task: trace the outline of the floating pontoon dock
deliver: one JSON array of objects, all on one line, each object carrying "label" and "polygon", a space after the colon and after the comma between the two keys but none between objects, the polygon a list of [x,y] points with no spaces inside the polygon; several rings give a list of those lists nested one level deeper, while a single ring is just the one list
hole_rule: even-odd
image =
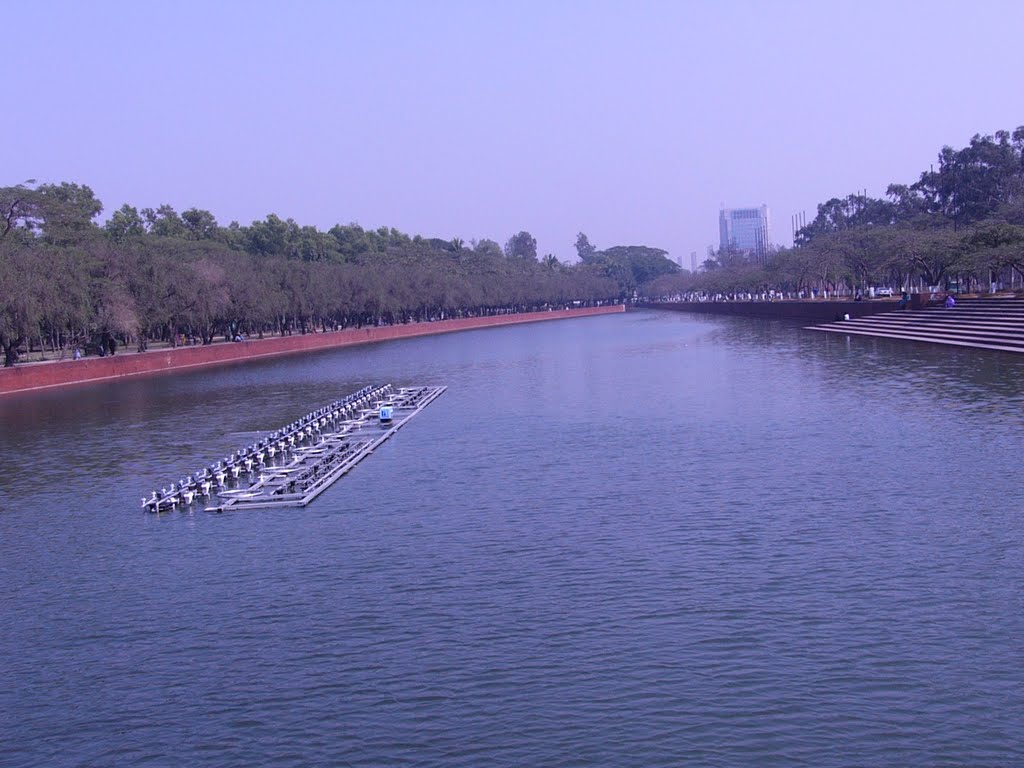
[{"label": "floating pontoon dock", "polygon": [[210,467],[142,500],[144,509],[157,512],[190,505],[197,499],[217,496],[215,502],[206,507],[206,511],[284,506],[304,506],[312,501],[444,392],[447,387],[405,387],[396,389],[386,385],[365,388],[310,414]]}]

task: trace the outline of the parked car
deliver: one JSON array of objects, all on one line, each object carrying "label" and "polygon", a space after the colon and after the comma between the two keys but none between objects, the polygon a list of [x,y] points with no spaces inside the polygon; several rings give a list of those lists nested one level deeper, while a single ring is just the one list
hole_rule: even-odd
[{"label": "parked car", "polygon": [[875,295],[879,297],[893,297],[894,293],[893,289],[888,287],[881,287],[875,289]]}]

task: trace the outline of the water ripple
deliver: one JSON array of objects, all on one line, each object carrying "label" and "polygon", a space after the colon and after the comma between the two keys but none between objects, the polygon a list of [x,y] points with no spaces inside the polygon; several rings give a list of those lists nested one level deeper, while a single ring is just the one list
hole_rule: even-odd
[{"label": "water ripple", "polygon": [[[0,729],[4,766],[182,765],[497,766],[1004,766],[1024,764],[1024,521],[1018,501],[1024,363],[1006,356],[818,336],[783,324],[639,314],[396,343],[0,403],[7,468],[0,494]],[[137,511],[138,496],[234,448],[237,433],[269,429],[364,383],[446,383],[450,390],[409,427],[307,509],[148,516]]]}]

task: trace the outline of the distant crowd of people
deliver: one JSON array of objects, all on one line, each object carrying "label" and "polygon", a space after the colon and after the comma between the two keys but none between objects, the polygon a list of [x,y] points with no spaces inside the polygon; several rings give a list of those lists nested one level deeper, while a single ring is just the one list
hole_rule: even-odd
[{"label": "distant crowd of people", "polygon": [[[851,292],[810,289],[801,291],[779,291],[773,290],[758,292],[717,292],[697,291],[681,293],[663,297],[637,299],[641,301],[653,301],[679,303],[692,302],[759,302],[813,300],[853,301],[860,302],[865,298],[863,292],[859,290]],[[911,305],[912,299],[911,293],[905,289],[897,303],[897,309],[904,309]],[[955,293],[949,290],[940,300],[946,308],[950,308],[956,305]],[[932,302],[936,301],[937,292],[932,292]]]},{"label": "distant crowd of people", "polygon": [[652,300],[674,302],[748,302],[810,300],[851,300],[860,301],[864,299],[861,291],[849,292],[812,288],[799,291],[770,290],[757,292],[740,291],[735,292],[690,291]]}]

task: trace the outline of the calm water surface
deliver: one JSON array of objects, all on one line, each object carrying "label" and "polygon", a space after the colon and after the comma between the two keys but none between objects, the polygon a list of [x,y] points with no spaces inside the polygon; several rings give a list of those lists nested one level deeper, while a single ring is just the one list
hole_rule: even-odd
[{"label": "calm water surface", "polygon": [[[0,399],[0,765],[7,766],[592,766],[1011,766],[1024,764],[1024,534],[1020,488],[1024,422],[1024,357],[813,334],[779,323],[642,312],[418,339],[174,376]],[[250,432],[272,429],[367,383],[448,384],[448,392],[370,458],[306,509],[148,515],[138,509],[141,496],[251,441]]]}]

